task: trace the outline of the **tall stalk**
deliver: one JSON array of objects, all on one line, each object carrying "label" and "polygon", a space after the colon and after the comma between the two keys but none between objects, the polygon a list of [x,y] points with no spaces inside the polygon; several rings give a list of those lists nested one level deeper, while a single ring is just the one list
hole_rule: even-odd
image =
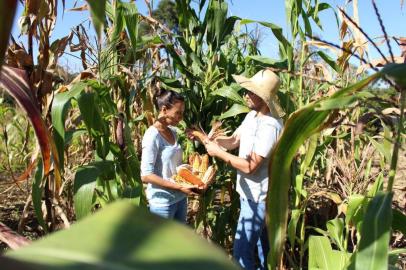
[{"label": "tall stalk", "polygon": [[403,125],[404,113],[406,101],[406,89],[402,87],[400,93],[400,115],[398,124],[397,129],[397,133],[396,140],[394,144],[391,162],[388,181],[387,192],[392,192],[395,177],[397,166],[399,149],[401,145],[401,135],[403,132]]}]

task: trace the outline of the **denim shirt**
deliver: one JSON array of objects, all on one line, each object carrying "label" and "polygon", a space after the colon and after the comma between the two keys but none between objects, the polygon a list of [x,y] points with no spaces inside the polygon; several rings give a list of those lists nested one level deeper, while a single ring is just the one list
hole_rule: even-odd
[{"label": "denim shirt", "polygon": [[[142,143],[141,174],[141,176],[147,176],[145,175],[155,174],[168,181],[176,172],[176,167],[182,164],[182,149],[178,143],[175,128],[170,126],[170,128],[175,138],[175,144],[170,144],[159,132],[154,126],[150,126],[146,131],[143,138]],[[186,197],[186,195],[179,191],[164,188],[158,185],[148,183],[146,193],[150,205],[159,206],[168,206],[177,202]]]}]

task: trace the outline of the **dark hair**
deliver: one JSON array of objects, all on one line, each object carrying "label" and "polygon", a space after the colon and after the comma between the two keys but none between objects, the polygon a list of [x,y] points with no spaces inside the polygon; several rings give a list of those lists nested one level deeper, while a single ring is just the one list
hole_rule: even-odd
[{"label": "dark hair", "polygon": [[175,103],[180,101],[184,103],[184,98],[181,94],[176,92],[172,90],[168,90],[164,89],[157,85],[155,85],[153,95],[153,101],[155,106],[158,111],[165,105],[168,109],[172,107]]}]

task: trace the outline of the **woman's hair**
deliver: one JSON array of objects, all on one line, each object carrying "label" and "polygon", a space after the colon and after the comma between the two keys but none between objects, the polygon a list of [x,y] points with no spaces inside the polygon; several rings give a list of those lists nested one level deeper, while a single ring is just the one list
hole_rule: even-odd
[{"label": "woman's hair", "polygon": [[158,111],[160,111],[163,106],[166,106],[168,109],[172,107],[175,103],[180,101],[184,103],[184,97],[180,94],[174,91],[161,88],[159,85],[155,84],[153,88],[153,101],[155,106]]}]

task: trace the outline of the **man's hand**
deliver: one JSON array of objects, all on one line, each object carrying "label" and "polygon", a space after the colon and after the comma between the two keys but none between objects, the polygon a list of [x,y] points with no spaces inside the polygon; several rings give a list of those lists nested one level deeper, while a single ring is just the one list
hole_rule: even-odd
[{"label": "man's hand", "polygon": [[208,154],[211,156],[215,157],[217,156],[223,151],[220,146],[216,143],[209,140],[205,140],[207,141],[204,141],[204,145]]}]

